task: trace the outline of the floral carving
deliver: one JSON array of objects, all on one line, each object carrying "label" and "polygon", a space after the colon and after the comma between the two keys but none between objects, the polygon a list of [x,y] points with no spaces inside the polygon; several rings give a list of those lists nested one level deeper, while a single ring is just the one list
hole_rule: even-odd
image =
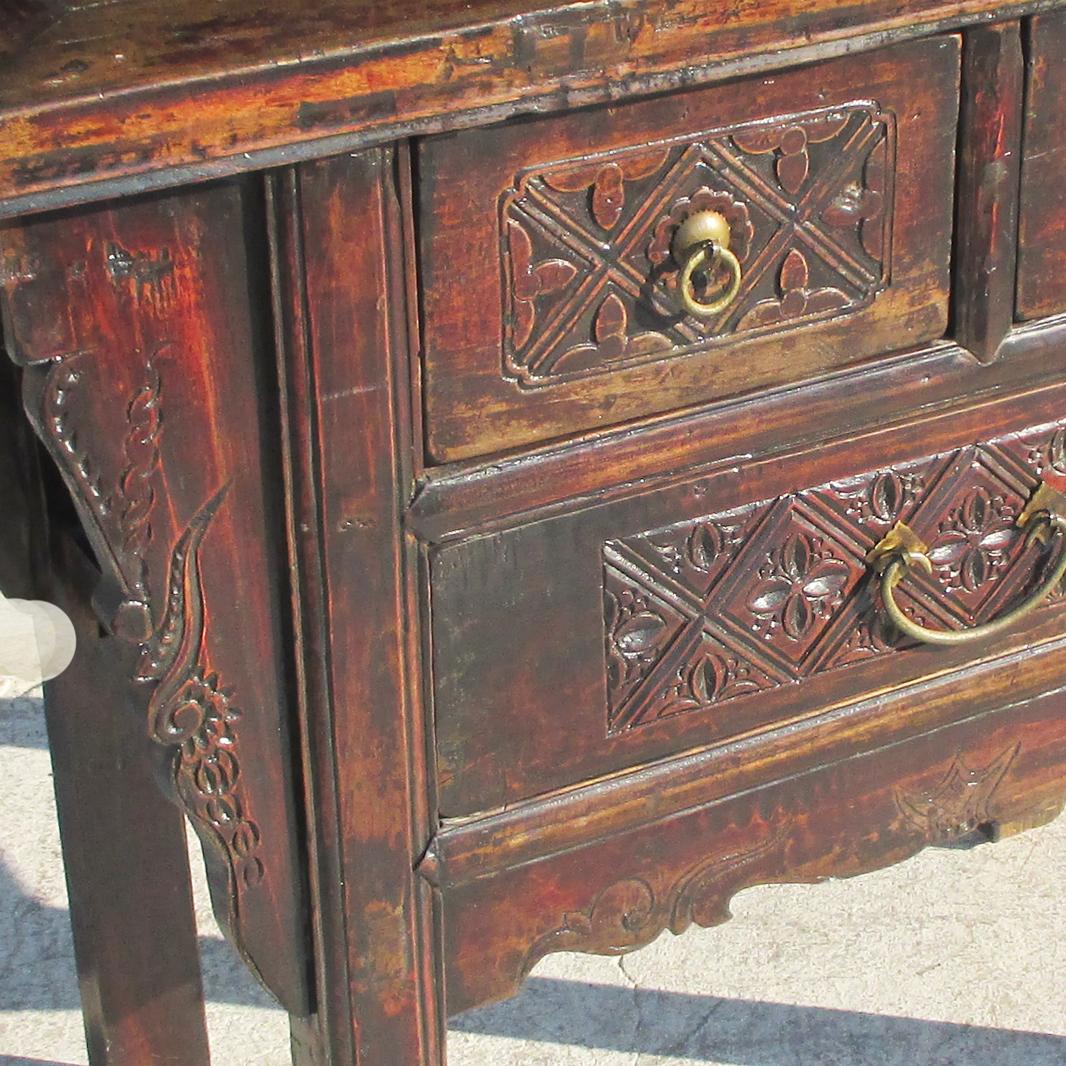
[{"label": "floral carving", "polygon": [[610,735],[683,713],[709,712],[729,702],[737,711],[717,721],[743,727],[742,705],[757,708],[752,696],[913,649],[887,620],[868,574],[867,554],[888,526],[904,519],[930,547],[934,576],[914,578],[899,589],[900,606],[918,623],[936,628],[970,626],[990,619],[1036,580],[1044,564],[1015,528],[1016,517],[1066,436],[1061,422],[892,468],[874,471],[724,513],[705,515],[603,544],[604,603],[608,661],[607,728]]},{"label": "floral carving", "polygon": [[970,593],[977,591],[1009,562],[1009,550],[1020,536],[1014,525],[1018,511],[1001,495],[994,496],[983,486],[979,485],[954,508],[940,526],[938,536],[932,544],[929,556],[950,591],[962,589]]},{"label": "floral carving", "polygon": [[711,189],[703,185],[690,196],[678,198],[670,207],[670,211],[659,219],[652,233],[647,252],[647,259],[656,266],[669,262],[672,255],[671,247],[674,234],[678,226],[691,215],[703,211],[713,211],[722,215],[730,225],[730,249],[742,263],[746,260],[754,233],[754,228],[747,205],[729,192]]},{"label": "floral carving", "polygon": [[160,463],[160,376],[153,363],[149,362],[146,367],[146,381],[129,402],[127,409],[128,430],[124,443],[125,466],[119,478],[119,491],[122,501],[120,516],[123,549],[138,561],[138,572],[133,581],[134,591],[143,597],[145,593],[145,553],[152,538],[151,514],[155,503],[154,478]]},{"label": "floral carving", "polygon": [[647,177],[663,167],[668,157],[668,152],[661,150],[618,161],[613,160],[575,169],[545,172],[544,182],[555,190],[563,192],[579,192],[588,188],[590,194],[590,209],[592,216],[602,229],[611,231],[621,218],[625,204],[625,182]]},{"label": "floral carving", "polygon": [[625,360],[632,353],[644,353],[669,346],[669,340],[660,334],[652,332],[631,333],[629,329],[629,316],[624,301],[615,293],[608,293],[599,304],[592,322],[592,337],[590,343],[574,345],[559,355],[557,362],[552,364],[553,369],[561,368],[576,369],[590,364],[609,365]]},{"label": "floral carving", "polygon": [[934,841],[947,840],[964,835],[993,820],[991,806],[995,794],[1020,750],[1020,742],[1007,749],[983,768],[973,769],[968,766],[961,753],[957,753],[944,777],[934,788],[928,791],[909,792],[901,789],[896,791],[896,802],[902,816],[926,838]]},{"label": "floral carving", "polygon": [[534,264],[532,243],[526,230],[516,221],[510,220],[508,224],[509,245],[512,273],[513,317],[514,344],[519,348],[525,345],[535,325],[537,298],[561,291],[572,280],[577,271],[575,266],[563,259],[553,258]]},{"label": "floral carving", "polygon": [[912,471],[900,472],[889,470],[880,472],[872,478],[861,479],[855,484],[842,483],[832,486],[840,498],[847,501],[846,512],[861,522],[887,526],[897,521],[905,509],[916,500],[925,482],[921,475]]},{"label": "floral carving", "polygon": [[[665,139],[658,145],[619,149],[592,162],[585,158],[559,161],[522,170],[500,200],[504,259],[502,370],[521,387],[536,388],[703,350],[738,333],[764,333],[867,306],[888,283],[895,139],[895,116],[866,101],[771,122],[749,123],[687,140]],[[718,210],[731,224],[731,248],[744,266],[737,296],[718,319],[702,321],[682,313],[676,292],[678,270],[669,250],[674,231],[686,216],[697,210]]]},{"label": "floral carving", "polygon": [[806,256],[797,249],[791,249],[786,254],[779,269],[777,287],[778,298],[760,301],[749,310],[740,323],[744,327],[756,327],[808,318],[843,309],[850,302],[847,294],[840,289],[832,287],[809,288],[809,266]]},{"label": "floral carving", "polygon": [[848,120],[848,116],[831,114],[813,121],[766,128],[757,128],[748,132],[733,134],[733,141],[740,150],[748,154],[774,153],[776,178],[783,189],[790,193],[798,192],[807,178],[810,170],[809,145],[831,140],[843,130]]},{"label": "floral carving", "polygon": [[162,345],[145,365],[144,379],[126,403],[120,468],[111,491],[104,489],[105,478],[81,442],[71,412],[72,394],[83,378],[78,354],[55,361],[47,375],[42,396],[44,424],[55,455],[92,522],[92,537],[110,572],[104,588],[114,582],[120,602],[111,604],[109,623],[117,636],[138,645],[141,653],[134,681],[153,685],[147,701],[148,732],[156,742],[176,749],[174,776],[179,795],[197,828],[207,830],[226,853],[232,876],[250,887],[260,882],[264,871],[258,855],[259,829],[243,807],[235,727],[241,716],[229,690],[206,664],[204,598],[200,567],[200,545],[227,491],[223,487],[195,515],[173,546],[161,619],[154,620],[146,572],[146,553],[154,537],[155,481],[161,471],[163,383],[157,362],[166,345]]},{"label": "floral carving", "polygon": [[836,557],[823,543],[798,533],[793,535],[771,556],[769,565],[760,572],[761,582],[755,587],[748,604],[750,611],[761,621],[763,633],[768,636],[779,627],[788,639],[798,641],[804,638],[816,620],[839,603],[850,576],[849,566]]},{"label": "floral carving", "polygon": [[862,182],[857,181],[845,186],[824,211],[822,217],[828,225],[842,229],[858,228],[860,241],[867,254],[878,260],[882,257],[884,249],[884,222],[887,175],[887,142],[881,140],[871,150],[864,165]]}]

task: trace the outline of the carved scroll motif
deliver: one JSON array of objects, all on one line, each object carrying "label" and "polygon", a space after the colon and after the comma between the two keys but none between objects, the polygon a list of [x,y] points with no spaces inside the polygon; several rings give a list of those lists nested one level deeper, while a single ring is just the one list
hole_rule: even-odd
[{"label": "carved scroll motif", "polygon": [[539,960],[549,953],[567,951],[612,955],[627,954],[648,945],[667,929],[678,936],[694,924],[705,928],[721,924],[730,918],[729,901],[744,885],[745,869],[785,845],[792,823],[786,818],[770,836],[747,848],[701,860],[681,873],[666,890],[657,892],[649,880],[638,877],[628,877],[609,884],[597,894],[589,907],[583,910],[566,913],[560,925],[540,938],[532,947],[526,959],[523,974],[527,974]]},{"label": "carved scroll motif", "polygon": [[927,839],[941,842],[964,835],[993,820],[991,812],[993,797],[1022,747],[1019,742],[1008,748],[983,768],[974,769],[967,765],[961,753],[957,753],[946,773],[933,789],[918,792],[896,791],[896,802],[902,816]]},{"label": "carved scroll motif", "polygon": [[126,406],[121,468],[110,491],[77,426],[72,400],[84,376],[77,353],[53,362],[42,393],[42,418],[56,456],[90,524],[90,536],[117,591],[108,622],[115,635],[139,646],[141,654],[134,681],[151,687],[147,705],[148,731],[153,740],[175,750],[174,777],[177,792],[195,826],[217,842],[227,859],[231,877],[250,887],[261,881],[264,871],[258,852],[261,831],[246,810],[241,788],[237,725],[241,716],[231,692],[207,663],[205,603],[200,560],[201,545],[227,493],[227,485],[216,491],[190,520],[170,551],[165,600],[159,607],[151,602],[147,570],[147,551],[154,538],[155,482],[162,469],[163,382],[157,363],[168,345],[162,345],[145,365],[144,382],[135,389]]}]

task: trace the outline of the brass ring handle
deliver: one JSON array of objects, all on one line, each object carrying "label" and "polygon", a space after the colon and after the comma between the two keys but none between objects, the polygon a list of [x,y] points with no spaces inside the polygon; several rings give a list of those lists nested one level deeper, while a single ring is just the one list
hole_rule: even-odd
[{"label": "brass ring handle", "polygon": [[900,608],[893,595],[895,589],[911,569],[918,567],[931,574],[934,569],[927,546],[903,523],[898,523],[870,553],[869,560],[880,572],[880,591],[887,614],[897,628],[908,637],[927,644],[955,646],[981,640],[1010,628],[1041,605],[1066,578],[1066,498],[1043,483],[1017,520],[1019,527],[1028,529],[1028,541],[1059,542],[1059,558],[1042,582],[1025,601],[993,621],[966,630],[941,630],[929,628],[910,619]]},{"label": "brass ring handle", "polygon": [[[695,317],[706,318],[721,313],[735,298],[742,282],[742,267],[737,257],[729,248],[731,233],[729,223],[720,213],[712,211],[699,211],[688,217],[676,231],[672,245],[672,253],[681,270],[678,285],[679,300],[686,313]],[[716,267],[722,263],[729,269],[729,280],[724,290],[711,301],[704,302],[696,298],[692,277],[699,271]]]}]

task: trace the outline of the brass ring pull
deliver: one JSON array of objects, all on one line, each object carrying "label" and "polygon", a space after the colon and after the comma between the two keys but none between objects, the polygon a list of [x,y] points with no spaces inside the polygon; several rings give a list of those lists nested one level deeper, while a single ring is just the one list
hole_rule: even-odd
[{"label": "brass ring pull", "polygon": [[[729,224],[725,217],[715,211],[699,211],[685,219],[675,234],[672,246],[672,253],[681,270],[678,282],[679,299],[686,314],[705,319],[720,313],[734,300],[740,288],[742,277],[741,263],[729,248],[731,233]],[[729,280],[723,291],[711,301],[703,302],[696,298],[693,277],[699,271],[712,270],[723,263],[729,270]]]},{"label": "brass ring pull", "polygon": [[909,618],[898,605],[892,593],[912,568],[918,567],[932,575],[933,566],[928,547],[903,523],[898,523],[869,554],[868,560],[880,574],[880,591],[886,611],[895,626],[908,637],[927,644],[954,646],[980,640],[1004,631],[1028,615],[1043,603],[1066,578],[1066,497],[1042,483],[1017,520],[1018,527],[1028,530],[1027,542],[1038,540],[1044,543],[1058,542],[1060,557],[1044,579],[1027,600],[993,621],[965,630],[937,630],[922,625]]}]

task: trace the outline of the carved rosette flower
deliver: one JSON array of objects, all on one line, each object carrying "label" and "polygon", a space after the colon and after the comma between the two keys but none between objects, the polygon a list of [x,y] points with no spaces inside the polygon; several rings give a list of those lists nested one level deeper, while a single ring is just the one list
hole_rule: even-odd
[{"label": "carved rosette flower", "polygon": [[754,228],[747,205],[726,191],[713,190],[703,185],[690,196],[677,199],[666,214],[655,223],[646,252],[648,260],[657,267],[672,264],[671,244],[676,230],[686,218],[699,211],[713,211],[722,215],[730,225],[730,248],[741,262],[745,261],[754,236]]},{"label": "carved rosette flower", "polygon": [[760,572],[762,579],[750,596],[748,607],[767,637],[778,628],[791,640],[797,642],[805,638],[816,620],[841,601],[850,576],[848,565],[835,557],[831,551],[803,533],[795,532],[770,557],[769,565]]},{"label": "carved rosette flower", "polygon": [[1011,548],[1020,536],[1014,525],[1018,512],[1003,496],[993,495],[984,486],[976,486],[948,516],[930,548],[929,556],[949,591],[976,592],[1008,563]]}]

